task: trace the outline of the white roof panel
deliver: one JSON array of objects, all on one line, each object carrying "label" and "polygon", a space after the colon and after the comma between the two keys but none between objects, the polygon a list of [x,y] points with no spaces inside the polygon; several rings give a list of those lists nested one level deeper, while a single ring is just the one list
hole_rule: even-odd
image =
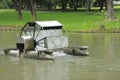
[{"label": "white roof panel", "polygon": [[63,26],[60,22],[56,21],[36,21],[36,23],[42,27],[48,27],[59,26]]}]

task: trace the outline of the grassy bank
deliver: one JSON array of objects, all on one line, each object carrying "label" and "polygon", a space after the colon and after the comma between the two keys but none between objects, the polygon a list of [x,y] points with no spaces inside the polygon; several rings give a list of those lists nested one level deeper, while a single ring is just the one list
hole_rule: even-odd
[{"label": "grassy bank", "polygon": [[[102,29],[109,30],[117,29],[117,31],[120,27],[120,14],[119,16],[120,11],[115,11],[115,14],[117,18],[117,20],[113,21],[112,21],[105,19],[105,12],[94,11],[92,12],[78,12],[80,11],[74,12],[66,12],[54,11],[48,12],[50,11],[37,11],[37,14],[38,20],[42,21],[45,20],[57,20],[61,22],[65,27],[68,31],[77,31],[75,30],[80,31],[89,31],[96,30],[98,31]],[[1,27],[3,25],[23,26],[26,22],[31,21],[32,21],[30,12],[26,11],[23,11],[23,20],[17,20],[17,14],[15,10],[0,10],[0,23]],[[103,25],[105,26],[102,26]]]}]

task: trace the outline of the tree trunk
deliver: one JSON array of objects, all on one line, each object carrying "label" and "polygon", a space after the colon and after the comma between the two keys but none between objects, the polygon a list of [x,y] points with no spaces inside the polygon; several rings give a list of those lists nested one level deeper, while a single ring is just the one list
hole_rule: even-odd
[{"label": "tree trunk", "polygon": [[33,21],[37,20],[37,18],[35,10],[33,3],[33,0],[25,0],[25,5],[26,5],[28,10],[31,12],[32,18]]},{"label": "tree trunk", "polygon": [[77,10],[77,8],[78,0],[71,0],[71,2],[73,6],[75,11]]},{"label": "tree trunk", "polygon": [[90,10],[90,0],[87,0],[86,4],[87,3],[86,7],[86,11],[89,12]]},{"label": "tree trunk", "polygon": [[66,10],[67,8],[66,9],[68,0],[61,0],[62,8],[62,10]]},{"label": "tree trunk", "polygon": [[116,19],[114,12],[113,5],[113,1],[111,0],[107,0],[107,18],[111,19],[112,20]]},{"label": "tree trunk", "polygon": [[98,0],[99,5],[100,7],[100,11],[104,10],[103,9],[103,4],[104,4],[103,0]]},{"label": "tree trunk", "polygon": [[22,14],[21,10],[22,0],[12,0],[12,2],[13,2],[17,12],[18,12],[18,19],[21,20],[22,20]]},{"label": "tree trunk", "polygon": [[105,8],[106,10],[107,6],[106,0],[97,0],[98,3],[100,7],[100,11],[102,11],[105,4]]},{"label": "tree trunk", "polygon": [[107,10],[107,2],[108,1],[104,0],[105,4],[105,10]]},{"label": "tree trunk", "polygon": [[34,1],[30,0],[30,10],[32,15],[33,21],[37,20],[36,12],[34,7],[33,2]]},{"label": "tree trunk", "polygon": [[47,0],[46,2],[46,6],[48,10],[51,10],[52,9],[52,5],[51,0]]}]

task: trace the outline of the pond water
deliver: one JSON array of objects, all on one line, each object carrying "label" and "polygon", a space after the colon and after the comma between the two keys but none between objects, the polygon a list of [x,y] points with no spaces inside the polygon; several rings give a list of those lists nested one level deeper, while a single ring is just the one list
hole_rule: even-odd
[{"label": "pond water", "polygon": [[[54,61],[52,60],[41,60],[25,58],[20,59],[16,57],[1,55],[0,56],[0,80],[120,80],[120,44],[119,46],[120,40],[120,34],[110,33],[85,33],[77,34],[73,33],[75,34],[69,34],[69,40],[70,46],[89,46],[88,52],[89,50],[90,54],[89,56],[73,56],[69,55],[61,57],[57,57]],[[0,32],[0,53],[2,49],[11,47],[15,47],[16,37],[17,37],[19,33],[15,32]]]}]

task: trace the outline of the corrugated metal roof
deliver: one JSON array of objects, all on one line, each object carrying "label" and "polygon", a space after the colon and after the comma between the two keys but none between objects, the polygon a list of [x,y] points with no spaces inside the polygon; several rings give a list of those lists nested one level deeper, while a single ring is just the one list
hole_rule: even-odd
[{"label": "corrugated metal roof", "polygon": [[55,27],[63,26],[60,22],[56,21],[36,21],[36,23],[42,27],[50,27],[57,26]]}]

